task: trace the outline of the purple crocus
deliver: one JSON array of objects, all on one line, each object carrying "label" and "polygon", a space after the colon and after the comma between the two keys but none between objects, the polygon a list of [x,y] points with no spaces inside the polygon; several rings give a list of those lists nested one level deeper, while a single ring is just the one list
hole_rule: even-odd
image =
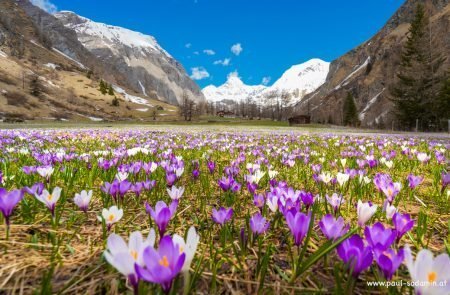
[{"label": "purple crocus", "polygon": [[377,221],[372,227],[366,226],[364,231],[365,237],[368,243],[373,247],[381,250],[385,250],[389,248],[392,244],[396,238],[397,234],[396,230],[385,228],[383,224]]},{"label": "purple crocus", "polygon": [[223,177],[219,180],[218,181],[219,186],[221,187],[223,191],[230,191],[236,192],[240,190],[241,186],[238,182],[236,182],[232,176],[227,176],[229,177]]},{"label": "purple crocus", "polygon": [[119,182],[118,187],[118,192],[120,197],[123,198],[128,191],[132,188],[132,183],[125,179],[125,180]]},{"label": "purple crocus", "polygon": [[250,227],[252,231],[255,235],[257,235],[265,233],[268,229],[270,225],[270,222],[269,222],[258,212],[251,217],[249,223],[250,223]]},{"label": "purple crocus", "polygon": [[444,173],[444,171],[441,175],[442,187],[442,192],[450,183],[450,173]]},{"label": "purple crocus", "polygon": [[311,211],[307,214],[301,213],[303,212],[298,212],[294,214],[292,211],[288,211],[285,216],[288,226],[294,238],[294,243],[296,246],[300,246],[308,231],[310,225],[311,219]]},{"label": "purple crocus", "polygon": [[253,203],[256,207],[261,208],[263,207],[265,203],[265,199],[263,195],[261,194],[255,194],[254,196]]},{"label": "purple crocus", "polygon": [[340,207],[343,202],[344,204],[344,199],[342,195],[338,195],[337,193],[333,193],[331,197],[330,198],[327,194],[326,197],[326,199],[329,204],[333,207],[333,209],[335,212],[335,214]]},{"label": "purple crocus", "polygon": [[172,186],[173,186],[177,179],[177,177],[175,173],[171,172],[170,172],[166,174],[166,180],[167,186],[171,187]]},{"label": "purple crocus", "polygon": [[323,217],[319,223],[319,226],[324,235],[330,240],[336,240],[338,239],[348,232],[349,227],[345,225],[344,220],[341,216],[339,218],[335,219],[331,214],[328,214],[324,216]]},{"label": "purple crocus", "polygon": [[307,210],[310,206],[312,206],[314,202],[314,195],[312,193],[308,192],[301,192],[300,195],[300,197],[303,203],[305,204]]},{"label": "purple crocus", "polygon": [[24,187],[23,190],[24,192],[29,194],[33,196],[36,194],[41,195],[44,189],[45,188],[43,183],[37,182],[39,183],[36,183],[30,187]]},{"label": "purple crocus", "polygon": [[412,189],[416,188],[419,185],[423,182],[424,178],[425,177],[418,176],[412,175],[414,174],[409,174],[407,178],[407,179],[409,183],[409,187]]},{"label": "purple crocus", "polygon": [[4,188],[0,188],[0,210],[2,213],[5,219],[5,223],[8,228],[10,224],[10,217],[12,214],[13,210],[18,203],[22,200],[23,196],[24,193],[20,190],[13,190],[9,192],[5,189]]},{"label": "purple crocus", "polygon": [[397,234],[397,241],[399,241],[404,234],[410,230],[414,225],[414,220],[411,220],[410,215],[408,214],[402,214],[398,212],[393,215],[392,220],[395,229]]},{"label": "purple crocus", "polygon": [[150,246],[146,248],[143,253],[143,260],[145,267],[140,266],[139,264],[135,264],[135,269],[140,279],[153,283],[160,284],[165,293],[169,293],[173,281],[180,272],[184,264],[186,258],[186,254],[178,248],[180,246],[173,242],[172,238],[170,236],[166,236],[161,239],[158,250]]},{"label": "purple crocus", "polygon": [[163,201],[158,201],[156,204],[154,210],[147,202],[145,203],[146,211],[153,219],[157,225],[159,230],[160,236],[163,237],[167,226],[170,220],[174,215],[176,211],[178,204],[178,200],[174,200],[169,206]]},{"label": "purple crocus", "polygon": [[396,271],[402,263],[405,257],[403,248],[400,248],[396,253],[394,249],[391,248],[384,250],[375,247],[374,253],[375,259],[378,265],[384,276],[387,280],[391,280]]},{"label": "purple crocus", "polygon": [[223,226],[226,222],[230,220],[233,214],[233,209],[231,208],[226,209],[228,208],[221,207],[219,210],[213,209],[212,212],[212,217],[213,221]]},{"label": "purple crocus", "polygon": [[215,166],[216,168],[215,162],[211,161],[210,160],[207,164],[208,169],[211,174],[213,174],[215,170]]},{"label": "purple crocus", "polygon": [[352,271],[352,274],[355,278],[359,276],[360,273],[369,267],[372,263],[373,259],[372,248],[369,246],[365,246],[363,239],[359,235],[355,234],[338,245],[337,250],[338,255],[342,259],[344,263],[348,264],[349,269]]}]

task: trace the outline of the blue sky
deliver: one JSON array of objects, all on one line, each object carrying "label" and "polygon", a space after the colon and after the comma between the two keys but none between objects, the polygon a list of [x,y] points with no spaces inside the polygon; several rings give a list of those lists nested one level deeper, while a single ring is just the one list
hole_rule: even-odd
[{"label": "blue sky", "polygon": [[124,27],[152,35],[156,38],[162,47],[183,64],[189,74],[193,76],[202,88],[210,84],[221,85],[226,81],[228,74],[237,71],[244,82],[248,84],[273,83],[291,66],[316,57],[327,61],[331,61],[373,36],[385,23],[404,1],[400,0],[239,0],[103,0],[52,0],[51,4],[46,0],[33,0],[47,5],[47,9],[69,10],[96,21]]}]

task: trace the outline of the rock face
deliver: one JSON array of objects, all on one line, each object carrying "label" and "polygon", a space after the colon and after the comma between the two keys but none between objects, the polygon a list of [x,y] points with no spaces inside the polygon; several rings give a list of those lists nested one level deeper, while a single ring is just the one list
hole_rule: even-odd
[{"label": "rock face", "polygon": [[431,27],[438,42],[438,50],[447,56],[447,63],[444,67],[448,68],[450,59],[450,6],[448,0],[408,0],[391,18],[387,23],[373,38],[357,47],[331,63],[330,70],[325,83],[314,92],[308,95],[295,106],[295,112],[299,114],[306,114],[310,105],[310,113],[314,122],[327,122],[337,124],[342,124],[342,110],[345,97],[350,91],[354,96],[362,126],[373,127],[391,127],[394,119],[392,111],[392,105],[389,98],[389,90],[396,76],[403,44],[406,40],[409,24],[414,16],[415,8],[418,3],[424,3],[431,18]]},{"label": "rock face", "polygon": [[269,87],[262,85],[258,85],[252,86],[244,84],[240,79],[234,75],[230,75],[226,83],[218,87],[212,85],[204,88],[203,92],[208,102],[242,102],[249,98],[251,98],[259,104],[265,104],[265,97],[275,92],[279,95],[283,92],[290,93],[292,104],[302,100],[304,96],[314,91],[325,82],[329,69],[329,63],[319,59],[312,59],[304,63],[293,66],[284,73],[273,85]]},{"label": "rock face", "polygon": [[54,15],[63,23],[65,27],[76,32],[78,40],[101,62],[108,65],[124,78],[129,87],[148,97],[155,98],[174,104],[181,103],[183,92],[187,93],[190,98],[197,102],[204,102],[204,97],[197,85],[188,76],[182,66],[161,47],[152,36],[149,36],[123,28],[95,22],[71,12],[60,12]]}]

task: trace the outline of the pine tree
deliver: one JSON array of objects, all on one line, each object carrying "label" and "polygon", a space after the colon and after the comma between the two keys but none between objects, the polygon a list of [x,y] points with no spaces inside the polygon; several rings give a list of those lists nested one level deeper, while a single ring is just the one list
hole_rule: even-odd
[{"label": "pine tree", "polygon": [[39,76],[34,74],[30,76],[29,81],[29,86],[30,94],[36,97],[39,97],[41,94],[42,90],[42,86],[40,82],[39,77]]},{"label": "pine tree", "polygon": [[[440,120],[445,120],[445,121],[449,120],[450,118],[450,72],[447,77],[442,84],[442,87],[439,95],[435,105],[436,111],[438,118],[439,118],[439,123],[443,123]],[[445,125],[448,123],[446,121],[443,125],[439,124],[438,125],[439,129],[445,128]]]},{"label": "pine tree", "polygon": [[112,85],[110,84],[108,88],[108,93],[111,97],[112,96],[114,95],[114,91]]},{"label": "pine tree", "polygon": [[357,109],[352,93],[349,92],[345,100],[343,107],[344,121],[344,125],[356,126],[359,122]]},{"label": "pine tree", "polygon": [[423,4],[418,4],[416,10],[415,16],[411,24],[406,42],[404,46],[401,58],[401,63],[396,82],[391,90],[392,100],[394,104],[397,118],[403,126],[409,129],[414,128],[417,118],[425,129],[429,129],[436,124],[439,119],[434,107],[435,102],[439,93],[439,85],[442,78],[439,74],[439,69],[445,60],[440,53],[436,51],[433,45],[434,41]]},{"label": "pine tree", "polygon": [[99,89],[102,94],[104,95],[108,92],[107,89],[107,83],[102,80],[100,80],[100,83],[99,88],[101,89]]}]

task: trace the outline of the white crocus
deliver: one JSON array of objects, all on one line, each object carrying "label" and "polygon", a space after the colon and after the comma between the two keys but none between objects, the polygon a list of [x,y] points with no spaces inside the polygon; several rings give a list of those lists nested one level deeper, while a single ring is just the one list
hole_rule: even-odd
[{"label": "white crocus", "polygon": [[35,195],[36,199],[45,204],[52,213],[53,215],[55,206],[61,195],[61,193],[62,189],[59,187],[55,187],[52,193],[49,193],[48,191],[44,189],[40,195],[36,194]]},{"label": "white crocus", "polygon": [[387,168],[391,169],[393,166],[393,161],[389,160],[390,161],[385,161],[385,163],[384,163]]},{"label": "white crocus", "polygon": [[107,247],[104,253],[105,259],[121,273],[128,277],[131,275],[136,275],[135,270],[135,263],[141,266],[144,266],[143,255],[144,250],[148,247],[153,247],[155,243],[156,237],[155,231],[151,229],[148,236],[145,241],[140,231],[136,231],[130,234],[128,245],[122,237],[114,233],[110,235],[107,240]]},{"label": "white crocus", "polygon": [[50,177],[54,172],[54,168],[51,166],[47,166],[45,167],[38,167],[36,170],[40,176],[45,177],[43,178],[49,179]]},{"label": "white crocus", "polygon": [[129,175],[129,174],[125,172],[121,172],[119,171],[116,175],[116,179],[120,181],[123,181],[127,179]]},{"label": "white crocus", "polygon": [[172,200],[179,200],[183,195],[185,188],[183,187],[177,188],[176,186],[172,186],[169,190],[168,188],[167,191],[169,195]]},{"label": "white crocus", "polygon": [[386,217],[388,220],[392,219],[393,215],[397,212],[397,208],[393,205],[391,205],[388,203],[386,203],[385,207]]},{"label": "white crocus", "polygon": [[194,258],[199,241],[200,237],[199,236],[196,232],[195,228],[191,226],[188,231],[187,238],[186,236],[186,241],[180,236],[176,234],[173,236],[173,240],[175,244],[179,246],[179,249],[180,253],[184,252],[185,254],[185,259],[182,270],[185,273],[189,271],[193,258]]},{"label": "white crocus", "polygon": [[320,180],[326,184],[327,184],[332,180],[332,176],[331,173],[327,172],[324,172],[319,175]]},{"label": "white crocus", "polygon": [[336,178],[336,179],[340,186],[343,186],[349,179],[349,175],[345,173],[338,172]]},{"label": "white crocus", "polygon": [[74,198],[74,202],[81,210],[86,212],[89,206],[89,204],[93,194],[93,191],[91,190],[88,191],[84,190],[79,193],[80,194],[76,193]]},{"label": "white crocus", "polygon": [[278,171],[273,170],[269,170],[268,173],[270,179],[274,179],[279,173]]},{"label": "white crocus", "polygon": [[358,225],[362,227],[375,213],[377,209],[377,205],[372,205],[368,202],[364,203],[360,200],[359,200],[357,205]]},{"label": "white crocus", "polygon": [[118,209],[118,207],[114,205],[108,209],[104,208],[102,211],[102,217],[98,216],[98,220],[100,221],[104,220],[106,224],[108,227],[109,228],[115,223],[119,221],[123,216],[123,211],[122,209]]},{"label": "white crocus", "polygon": [[414,262],[409,246],[405,246],[405,262],[411,277],[411,281],[414,283],[416,294],[427,295],[433,294],[434,295],[445,295],[450,294],[450,259],[447,253],[440,254],[435,259],[432,252],[426,249],[422,249],[417,255]]},{"label": "white crocus", "polygon": [[420,162],[424,163],[428,161],[428,159],[429,161],[431,157],[425,153],[417,153],[417,158]]},{"label": "white crocus", "polygon": [[341,157],[340,162],[343,168],[344,166],[345,168],[347,161],[347,159],[346,158],[342,158]]}]

